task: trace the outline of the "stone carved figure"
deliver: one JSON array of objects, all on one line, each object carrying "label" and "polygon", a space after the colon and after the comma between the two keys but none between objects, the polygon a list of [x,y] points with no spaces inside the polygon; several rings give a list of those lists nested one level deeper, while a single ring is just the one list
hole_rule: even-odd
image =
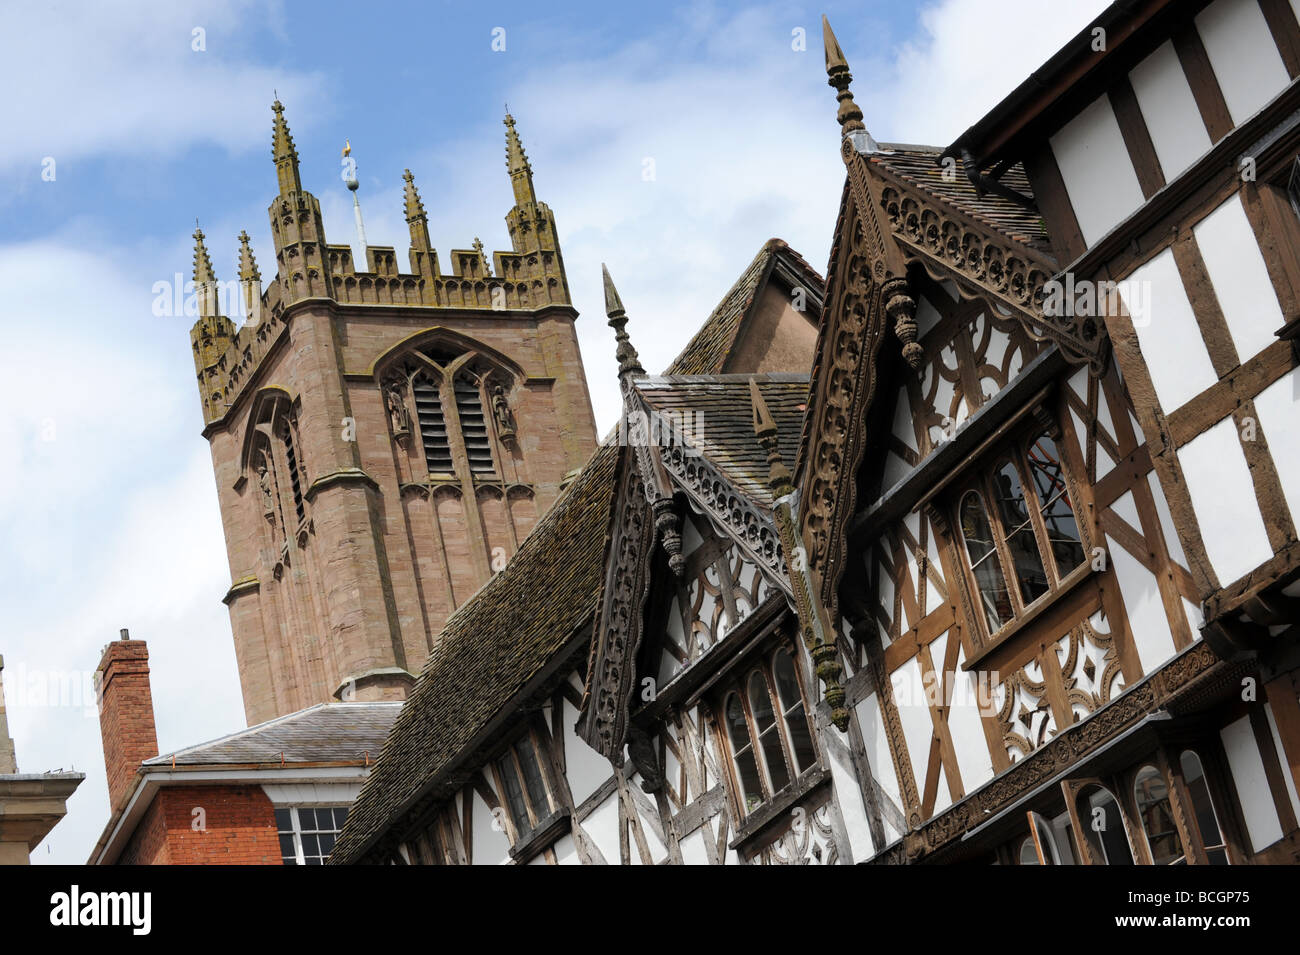
[{"label": "stone carved figure", "polygon": [[499,382],[494,382],[491,389],[491,403],[496,422],[498,433],[502,440],[512,439],[515,435],[515,420],[502,386]]},{"label": "stone carved figure", "polygon": [[264,516],[271,518],[274,514],[274,500],[271,474],[266,456],[263,453],[257,467],[258,483],[262,493],[263,499]]},{"label": "stone carved figure", "polygon": [[399,387],[391,385],[385,392],[386,405],[392,428],[395,435],[409,432],[411,424],[409,413]]}]

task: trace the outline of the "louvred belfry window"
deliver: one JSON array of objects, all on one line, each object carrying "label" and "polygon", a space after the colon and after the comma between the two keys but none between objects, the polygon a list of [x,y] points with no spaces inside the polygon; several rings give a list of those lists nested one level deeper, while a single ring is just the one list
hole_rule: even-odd
[{"label": "louvred belfry window", "polygon": [[453,462],[445,419],[438,387],[429,374],[420,371],[412,380],[412,392],[416,409],[419,431],[427,468],[430,474],[449,473],[453,472]]},{"label": "louvred belfry window", "polygon": [[[422,351],[413,354],[383,377],[380,388],[394,438],[409,455],[422,457],[425,467],[423,476],[417,465],[411,473],[416,480],[431,478],[438,481],[453,480],[467,472],[474,477],[494,477],[499,470],[494,446],[503,415],[510,422],[509,435],[515,434],[506,396],[511,389],[512,375],[480,355]],[[502,408],[496,412],[488,402],[485,382],[492,382],[499,391]],[[418,432],[418,444],[407,439],[410,432]]]},{"label": "louvred belfry window", "polygon": [[477,384],[458,374],[454,381],[454,393],[458,417],[470,470],[477,474],[492,473],[495,469],[482,396]]},{"label": "louvred belfry window", "polygon": [[284,447],[292,497],[297,519],[300,524],[305,518],[305,509],[297,456],[293,439],[293,430],[290,422],[286,419],[282,426],[281,434]]}]

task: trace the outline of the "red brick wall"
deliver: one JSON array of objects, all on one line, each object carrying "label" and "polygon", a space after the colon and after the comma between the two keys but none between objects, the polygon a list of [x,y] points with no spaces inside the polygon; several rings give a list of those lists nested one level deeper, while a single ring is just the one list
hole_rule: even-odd
[{"label": "red brick wall", "polygon": [[[259,786],[193,786],[162,789],[155,798],[120,857],[119,864],[201,864],[281,865],[281,859],[272,803]],[[196,830],[195,821],[201,817],[205,827]],[[196,816],[195,809],[203,809],[202,817]]]},{"label": "red brick wall", "polygon": [[141,761],[159,755],[150,686],[147,645],[144,641],[116,640],[108,645],[99,665],[99,716],[111,809],[119,809],[131,789]]}]

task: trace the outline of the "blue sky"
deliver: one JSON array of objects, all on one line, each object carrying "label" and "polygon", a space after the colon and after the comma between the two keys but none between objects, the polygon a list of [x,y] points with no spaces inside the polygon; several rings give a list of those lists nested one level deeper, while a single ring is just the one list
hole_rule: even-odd
[{"label": "blue sky", "polygon": [[[947,0],[741,6],[720,3],[471,5],[447,3],[65,3],[9,9],[0,43],[0,80],[10,93],[0,149],[0,288],[5,355],[0,384],[0,599],[9,623],[0,633],[11,732],[24,773],[74,767],[88,775],[36,862],[84,862],[109,815],[98,726],[87,687],[103,646],[123,627],[149,642],[160,746],[164,752],[238,729],[244,722],[223,594],[230,583],[184,317],[153,315],[153,284],[190,273],[194,220],[203,226],[218,278],[234,279],[238,231],[248,229],[265,278],[273,264],[266,210],[276,188],[270,148],[272,90],[278,91],[301,156],[303,185],[321,200],[329,242],[356,241],[338,153],[348,137],[358,164],[368,241],[406,251],[400,175],[409,166],[422,193],[434,242],[443,255],[480,237],[489,249],[509,248],[503,218],[511,202],[503,150],[502,104],[509,103],[533,166],[539,196],[552,207],[577,306],[581,344],[599,426],[608,428],[618,408],[613,338],[602,316],[599,265],[607,261],[631,316],[630,332],[648,368],[665,366],[767,238],[779,235],[824,271],[842,179],[833,91],[825,84],[819,15],[828,14],[855,74],[854,93],[879,140],[947,145],[1104,7],[1102,0]],[[505,50],[492,50],[495,28],[504,28]],[[193,50],[195,27],[204,29],[202,51]]]}]

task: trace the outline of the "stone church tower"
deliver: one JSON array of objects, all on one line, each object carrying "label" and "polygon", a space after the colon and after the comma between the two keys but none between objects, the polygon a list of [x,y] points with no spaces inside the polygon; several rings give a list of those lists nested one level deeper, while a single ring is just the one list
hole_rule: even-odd
[{"label": "stone church tower", "polygon": [[[265,291],[246,233],[241,235],[239,283],[218,283],[199,230],[193,272],[200,313],[191,333],[205,428],[211,448],[232,579],[227,596],[249,725],[326,701],[403,699],[451,613],[501,568],[596,446],[595,428],[553,214],[535,195],[531,169],[510,115],[506,116],[506,155],[515,203],[506,216],[513,249],[488,256],[480,243],[450,252],[450,271],[444,272],[430,240],[426,213],[409,170],[405,176],[405,212],[410,231],[409,272],[399,271],[393,247],[368,246],[362,271],[347,244],[327,244],[318,200],[301,184],[298,156],[279,102],[274,103],[273,152],[279,189],[269,208],[276,272]],[[237,331],[223,290],[241,294],[249,318]]]}]

